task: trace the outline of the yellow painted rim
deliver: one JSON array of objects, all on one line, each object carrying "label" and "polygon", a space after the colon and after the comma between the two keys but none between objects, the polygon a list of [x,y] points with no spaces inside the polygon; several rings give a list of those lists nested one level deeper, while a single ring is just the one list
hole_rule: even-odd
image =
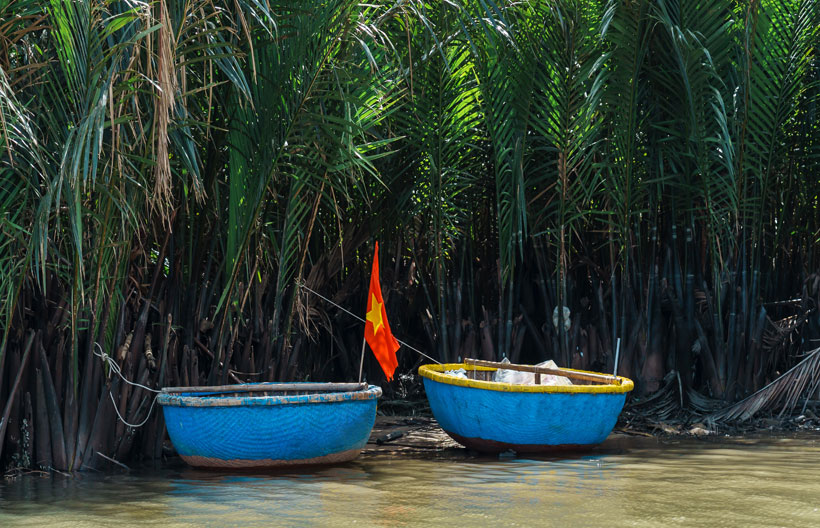
[{"label": "yellow painted rim", "polygon": [[[495,368],[475,366],[462,363],[456,364],[430,364],[419,366],[419,375],[437,382],[459,386],[505,392],[532,393],[589,393],[593,394],[608,393],[625,393],[633,390],[634,384],[632,380],[619,376],[620,385],[603,385],[599,384],[591,385],[552,386],[548,385],[518,385],[507,383],[459,378],[443,374],[448,370],[455,370],[462,368],[469,370],[496,371]],[[590,372],[571,369],[564,369],[576,372]]]}]

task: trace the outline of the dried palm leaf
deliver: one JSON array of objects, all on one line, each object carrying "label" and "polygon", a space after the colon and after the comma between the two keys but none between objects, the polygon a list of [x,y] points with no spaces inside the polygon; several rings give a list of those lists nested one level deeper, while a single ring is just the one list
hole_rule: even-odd
[{"label": "dried palm leaf", "polygon": [[726,403],[720,400],[708,397],[693,389],[689,389],[687,392],[687,397],[690,407],[699,413],[706,414],[714,412],[718,410]]},{"label": "dried palm leaf", "polygon": [[820,347],[807,354],[801,362],[766,386],[743,400],[724,409],[711,414],[706,418],[714,422],[730,421],[738,421],[742,422],[750,419],[758,412],[766,410],[772,410],[780,407],[779,416],[794,409],[803,395],[807,396],[820,385]]},{"label": "dried palm leaf", "polygon": [[681,384],[679,374],[675,371],[671,371],[664,377],[662,388],[645,398],[639,400],[635,399],[630,402],[627,410],[635,411],[645,416],[650,416],[654,419],[664,421],[669,419],[683,408],[683,402],[681,396]]},{"label": "dried palm leaf", "polygon": [[177,88],[176,83],[173,32],[166,2],[161,1],[158,5],[159,15],[159,20],[157,70],[158,79],[157,86],[158,93],[157,108],[155,117],[156,135],[156,153],[155,182],[153,200],[153,206],[157,208],[170,227],[170,210],[173,197],[172,190],[173,186],[172,181],[169,153],[170,138],[168,132],[172,119],[171,115],[174,105],[175,93]]},{"label": "dried palm leaf", "polygon": [[771,324],[767,326],[762,339],[765,347],[769,350],[774,350],[779,347],[783,347],[788,343],[791,336],[804,325],[813,311],[811,309],[806,311],[802,314],[789,316],[777,321],[769,320]]}]

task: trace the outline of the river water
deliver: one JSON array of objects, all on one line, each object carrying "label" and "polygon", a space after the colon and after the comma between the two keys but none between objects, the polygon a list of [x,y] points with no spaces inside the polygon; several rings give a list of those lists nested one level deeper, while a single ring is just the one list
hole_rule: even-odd
[{"label": "river water", "polygon": [[590,453],[560,458],[504,457],[472,457],[464,450],[449,450],[424,456],[404,457],[369,455],[342,466],[282,473],[216,473],[191,469],[182,465],[161,469],[143,469],[117,474],[83,474],[72,478],[28,476],[0,483],[0,527],[64,527],[68,528],[150,526],[167,528],[205,526],[320,526],[407,527],[420,526],[597,526],[820,527],[820,435],[786,438],[666,441],[632,437],[612,438]]}]

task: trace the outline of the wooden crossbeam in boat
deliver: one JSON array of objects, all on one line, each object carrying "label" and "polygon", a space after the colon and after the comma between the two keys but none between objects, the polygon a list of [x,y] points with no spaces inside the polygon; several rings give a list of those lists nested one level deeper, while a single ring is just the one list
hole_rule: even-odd
[{"label": "wooden crossbeam in boat", "polygon": [[463,361],[469,365],[528,372],[536,373],[536,384],[540,384],[540,375],[544,374],[567,377],[567,378],[597,383],[615,385],[621,385],[621,380],[615,376],[608,375],[548,368],[531,365],[523,365],[508,363],[494,362],[467,358]]},{"label": "wooden crossbeam in boat", "polygon": [[240,384],[217,386],[171,387],[162,388],[162,393],[208,393],[229,392],[233,393],[250,392],[288,392],[303,391],[342,392],[350,392],[364,390],[368,387],[366,383],[255,383],[253,384]]}]

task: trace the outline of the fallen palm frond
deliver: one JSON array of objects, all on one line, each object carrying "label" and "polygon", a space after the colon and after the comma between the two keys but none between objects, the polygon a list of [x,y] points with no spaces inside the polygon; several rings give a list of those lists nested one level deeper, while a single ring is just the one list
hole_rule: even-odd
[{"label": "fallen palm frond", "polygon": [[745,421],[750,419],[759,412],[781,408],[777,416],[781,416],[788,411],[792,411],[800,402],[801,398],[810,398],[820,385],[820,347],[807,354],[805,358],[788,371],[760,390],[737,403],[707,416],[707,419],[715,422],[730,421]]},{"label": "fallen palm frond", "polygon": [[632,412],[646,416],[651,416],[653,420],[661,421],[665,421],[671,418],[683,408],[683,400],[681,394],[681,383],[679,374],[674,371],[670,371],[664,378],[661,388],[645,398],[630,401],[626,407],[627,412]]}]

